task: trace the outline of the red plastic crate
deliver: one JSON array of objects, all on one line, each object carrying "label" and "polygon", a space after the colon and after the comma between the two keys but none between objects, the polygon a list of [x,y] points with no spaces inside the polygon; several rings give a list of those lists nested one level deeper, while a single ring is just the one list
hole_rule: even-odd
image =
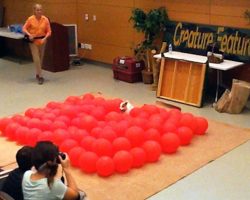
[{"label": "red plastic crate", "polygon": [[145,66],[143,61],[137,61],[135,58],[131,57],[123,56],[125,57],[116,57],[113,61],[113,68],[120,70],[122,70],[132,73],[140,72],[144,69],[144,65]]},{"label": "red plastic crate", "polygon": [[127,82],[132,83],[137,82],[141,82],[142,80],[142,76],[141,72],[137,72],[133,73],[118,69],[117,69],[113,67],[113,77],[116,79]]}]

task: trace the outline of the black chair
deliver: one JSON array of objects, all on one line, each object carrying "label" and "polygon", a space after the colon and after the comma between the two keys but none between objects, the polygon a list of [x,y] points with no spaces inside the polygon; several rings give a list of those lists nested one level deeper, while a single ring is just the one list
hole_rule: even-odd
[{"label": "black chair", "polygon": [[15,200],[13,198],[6,193],[1,191],[0,192],[0,200]]},{"label": "black chair", "polygon": [[9,170],[5,170],[3,171],[2,169],[2,172],[0,168],[0,192],[2,189],[2,187],[5,181],[9,174],[12,170],[13,169]]}]

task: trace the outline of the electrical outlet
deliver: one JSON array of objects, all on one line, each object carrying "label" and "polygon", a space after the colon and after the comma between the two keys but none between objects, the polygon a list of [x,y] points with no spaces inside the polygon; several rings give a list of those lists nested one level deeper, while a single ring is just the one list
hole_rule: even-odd
[{"label": "electrical outlet", "polygon": [[92,45],[90,44],[85,44],[85,49],[92,50]]},{"label": "electrical outlet", "polygon": [[88,21],[89,19],[89,15],[87,14],[86,13],[84,17],[85,21]]},{"label": "electrical outlet", "polygon": [[80,48],[85,49],[86,48],[84,43],[81,43],[80,46]]},{"label": "electrical outlet", "polygon": [[96,21],[97,19],[96,15],[93,15],[93,21]]}]

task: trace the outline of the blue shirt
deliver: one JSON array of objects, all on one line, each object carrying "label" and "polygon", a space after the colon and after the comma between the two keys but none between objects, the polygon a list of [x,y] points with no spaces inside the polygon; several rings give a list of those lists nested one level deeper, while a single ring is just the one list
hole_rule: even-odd
[{"label": "blue shirt", "polygon": [[39,180],[34,180],[36,181],[31,180],[31,176],[34,172],[30,170],[26,171],[23,177],[22,183],[22,187],[24,200],[56,200],[63,199],[67,189],[67,186],[63,184],[61,180],[54,178],[54,181],[50,188],[48,187],[47,178],[43,178]]}]

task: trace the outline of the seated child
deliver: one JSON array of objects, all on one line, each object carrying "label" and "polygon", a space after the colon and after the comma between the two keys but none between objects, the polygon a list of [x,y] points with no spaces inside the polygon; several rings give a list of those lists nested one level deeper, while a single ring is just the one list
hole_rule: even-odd
[{"label": "seated child", "polygon": [[31,169],[32,166],[31,159],[33,148],[31,147],[25,146],[18,150],[18,151],[16,155],[16,159],[18,166],[18,168],[17,168],[10,172],[10,173],[3,185],[2,191],[6,193],[16,200],[23,200],[22,185],[22,181],[23,175],[26,171]]}]

